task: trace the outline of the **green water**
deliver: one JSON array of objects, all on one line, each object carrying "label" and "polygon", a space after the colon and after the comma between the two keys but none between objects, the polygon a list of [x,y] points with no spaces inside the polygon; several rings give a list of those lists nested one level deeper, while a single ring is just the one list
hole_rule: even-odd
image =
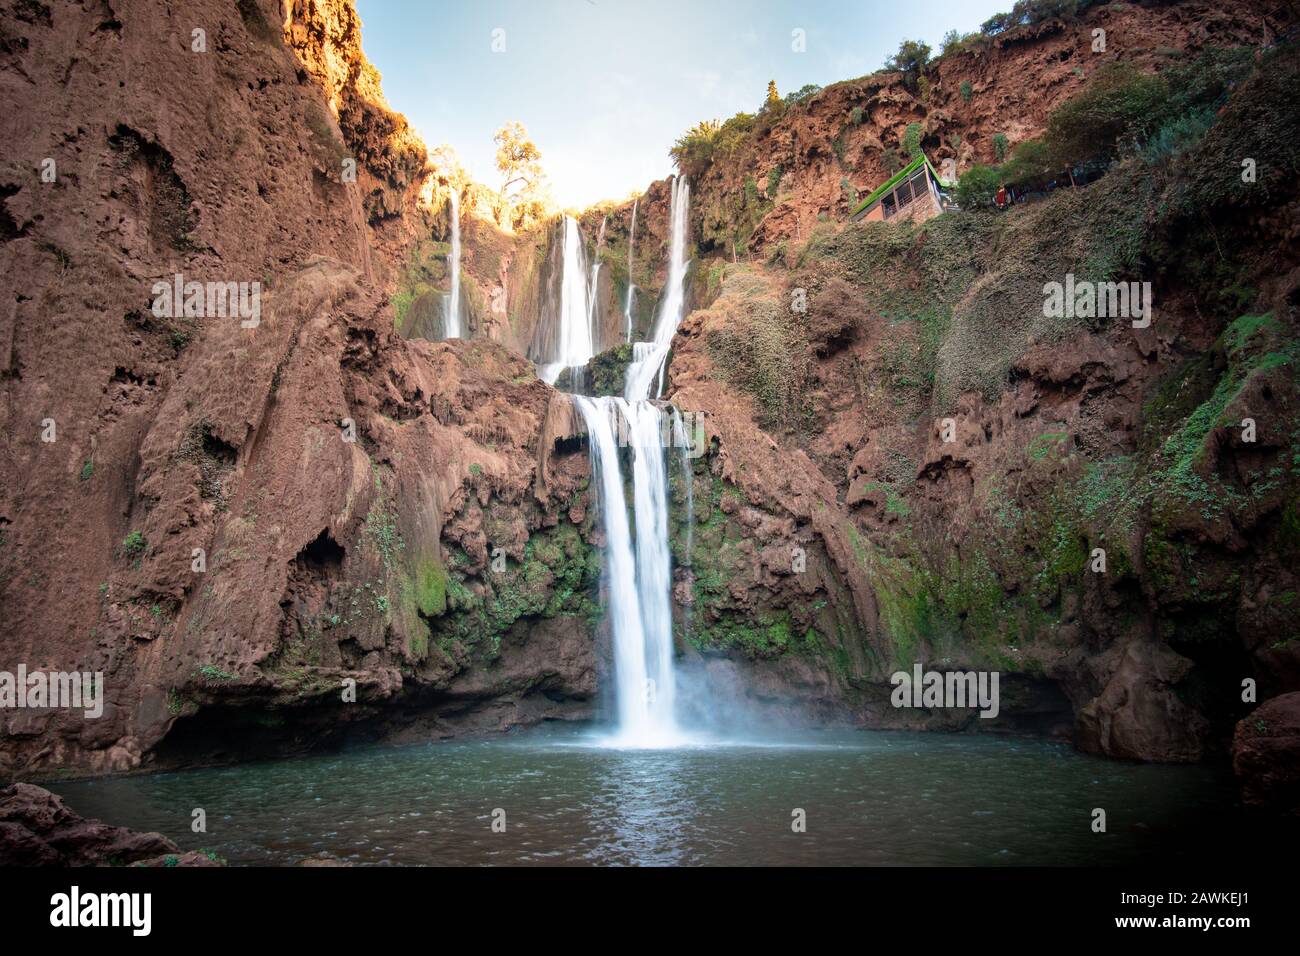
[{"label": "green water", "polygon": [[[602,747],[590,727],[550,726],[493,738],[392,747],[369,747],[329,755],[172,773],[75,782],[52,786],[79,813],[136,829],[161,831],[186,849],[211,848],[237,864],[289,864],[320,855],[361,864],[430,865],[484,864],[983,865],[1127,864],[1199,859],[1232,839],[1234,815],[1230,779],[1208,767],[1127,764],[1080,755],[1061,743],[1021,738],[822,730],[760,743],[712,743],[670,750],[619,750]],[[206,810],[207,833],[191,833],[192,809]],[[1092,832],[1092,810],[1106,809],[1107,833]],[[806,811],[806,833],[792,832],[793,809]],[[492,832],[493,810],[504,809],[506,832]]]}]

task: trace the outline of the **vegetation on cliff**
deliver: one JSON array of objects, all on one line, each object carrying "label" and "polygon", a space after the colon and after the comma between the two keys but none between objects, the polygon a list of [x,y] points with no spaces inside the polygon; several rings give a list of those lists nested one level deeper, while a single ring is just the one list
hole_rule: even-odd
[{"label": "vegetation on cliff", "polygon": [[[1288,45],[1258,56],[1238,50],[1205,51],[1162,78],[1115,70],[1053,113],[1040,143],[1046,155],[1117,159],[1101,180],[1004,213],[947,213],[922,224],[823,225],[785,260],[723,269],[718,298],[699,317],[702,344],[722,380],[752,398],[755,422],[782,442],[787,455],[804,448],[842,489],[846,480],[830,449],[850,426],[838,408],[861,409],[869,439],[862,465],[848,468],[846,524],[854,559],[868,576],[880,611],[881,638],[870,654],[880,669],[936,660],[1058,680],[1088,700],[1110,676],[1079,669],[1079,646],[1121,646],[1156,622],[1153,636],[1192,661],[1233,665],[1276,685],[1298,614],[1292,573],[1300,492],[1298,330],[1272,308],[1272,246],[1255,231],[1294,201],[1300,138],[1296,112],[1264,109],[1300,90],[1300,56]],[[733,649],[767,661],[793,654],[808,627],[819,665],[848,682],[869,672],[843,664],[857,640],[809,617],[806,605],[744,543],[756,533],[738,517],[748,507],[783,515],[775,499],[757,504],[740,476],[711,491],[696,482],[698,523],[691,555],[693,644],[706,650]],[[1171,345],[1159,347],[1125,319],[1044,315],[1044,286],[1069,274],[1081,282],[1152,282],[1154,326]],[[1242,714],[1241,700],[1197,671],[1179,692],[1222,729]],[[947,416],[959,424],[954,447],[926,434]],[[814,600],[843,609],[845,596],[821,592]],[[796,290],[810,303],[806,312],[790,307]],[[842,308],[859,310],[857,320],[838,320]],[[1040,147],[1014,153],[1010,166]],[[698,509],[713,497],[721,510]]]}]

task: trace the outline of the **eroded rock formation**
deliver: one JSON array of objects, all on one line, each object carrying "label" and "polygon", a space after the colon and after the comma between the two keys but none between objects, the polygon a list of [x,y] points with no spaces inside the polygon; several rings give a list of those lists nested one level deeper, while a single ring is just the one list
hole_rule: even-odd
[{"label": "eroded rock formation", "polygon": [[[198,0],[175,9],[144,0],[8,4],[0,21],[6,163],[0,171],[0,385],[0,595],[4,665],[103,672],[108,703],[99,721],[54,711],[4,711],[0,772],[111,772],[301,750],[360,734],[412,738],[593,713],[604,667],[599,547],[583,431],[566,398],[539,381],[524,356],[554,277],[553,222],[511,235],[483,216],[484,191],[433,168],[361,53],[358,18],[346,0]],[[934,161],[992,161],[995,132],[1017,142],[1041,131],[1050,110],[1086,84],[1094,64],[1079,36],[1106,28],[1109,53],[1148,69],[1211,46],[1274,44],[1294,17],[1283,9],[1195,1],[1145,8],[1118,4],[1019,30],[943,58],[920,85],[887,73],[835,85],[763,122],[692,184],[693,306],[675,341],[664,397],[703,417],[704,453],[673,481],[674,595],[681,655],[709,692],[780,712],[874,726],[981,727],[981,719],[890,707],[890,673],[913,664],[1001,671],[1004,700],[996,727],[1059,734],[1112,757],[1182,761],[1223,755],[1238,719],[1238,767],[1261,794],[1280,793],[1239,692],[1250,677],[1266,699],[1297,688],[1296,273],[1295,113],[1259,106],[1292,101],[1297,84],[1294,50],[1272,51],[1198,146],[1174,165],[1124,164],[1090,187],[1010,212],[948,215],[916,228],[842,223],[854,199],[888,176],[910,126]],[[597,313],[604,346],[620,342],[628,282],[637,284],[634,335],[646,336],[665,273],[669,187],[661,181],[641,195],[630,274],[631,203],[603,203],[580,217],[590,243],[604,221]],[[1154,277],[1159,314],[1153,326],[1042,320],[1042,284],[1073,270],[1100,278]],[[260,283],[260,321],[155,313],[152,288],[181,274],[186,281]],[[429,342],[445,286],[448,194],[459,190],[469,341]],[[1237,186],[1240,155],[1268,157],[1255,192]],[[626,358],[593,362],[590,380],[608,390]],[[1254,418],[1259,440],[1243,443],[1235,422]],[[1087,570],[1097,547],[1107,552],[1106,574]]]}]

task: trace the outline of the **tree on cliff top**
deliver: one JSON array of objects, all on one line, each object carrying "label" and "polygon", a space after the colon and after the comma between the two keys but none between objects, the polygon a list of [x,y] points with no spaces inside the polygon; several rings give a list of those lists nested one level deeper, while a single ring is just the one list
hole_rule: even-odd
[{"label": "tree on cliff top", "polygon": [[886,60],[884,66],[885,70],[903,72],[905,84],[912,89],[916,88],[920,77],[930,59],[931,49],[925,42],[904,39],[901,43],[896,54]]},{"label": "tree on cliff top", "polygon": [[981,32],[987,36],[996,36],[1018,26],[1039,23],[1052,18],[1068,19],[1076,17],[1087,9],[1097,4],[1100,0],[1018,0],[1010,12],[996,14],[981,25]]},{"label": "tree on cliff top", "polygon": [[495,214],[499,223],[507,223],[513,228],[520,228],[545,216],[550,204],[549,192],[541,165],[540,151],[521,123],[514,121],[506,123],[494,136],[493,140],[497,147],[496,165],[503,178],[499,193],[499,206]]},{"label": "tree on cliff top", "polygon": [[497,147],[495,162],[504,179],[499,193],[504,201],[511,195],[512,187],[516,187],[515,194],[525,192],[539,183],[543,175],[540,163],[541,153],[522,124],[516,121],[508,123],[496,132],[493,139]]}]

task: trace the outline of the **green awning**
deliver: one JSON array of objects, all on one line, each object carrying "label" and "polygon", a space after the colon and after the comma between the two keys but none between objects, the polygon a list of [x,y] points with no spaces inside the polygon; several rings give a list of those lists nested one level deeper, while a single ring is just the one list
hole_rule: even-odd
[{"label": "green awning", "polygon": [[868,208],[923,165],[927,166],[937,181],[938,175],[923,153],[919,153],[910,163],[874,191],[851,212],[850,217],[855,216]]}]

